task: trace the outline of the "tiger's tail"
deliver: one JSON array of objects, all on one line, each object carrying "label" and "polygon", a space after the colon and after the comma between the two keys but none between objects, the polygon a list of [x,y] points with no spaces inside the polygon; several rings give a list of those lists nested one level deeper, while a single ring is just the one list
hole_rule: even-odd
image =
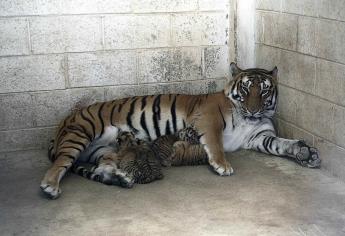
[{"label": "tiger's tail", "polygon": [[103,183],[100,175],[95,173],[95,169],[98,167],[95,165],[93,165],[90,169],[84,166],[77,163],[76,163],[72,166],[71,171],[72,169],[72,173],[74,173],[80,176],[88,179],[94,181]]}]

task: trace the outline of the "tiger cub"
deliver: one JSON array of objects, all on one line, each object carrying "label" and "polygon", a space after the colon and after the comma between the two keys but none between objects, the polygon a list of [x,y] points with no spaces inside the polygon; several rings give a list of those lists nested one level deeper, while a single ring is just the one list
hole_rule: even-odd
[{"label": "tiger cub", "polygon": [[158,158],[163,166],[171,166],[194,165],[208,164],[207,154],[204,149],[203,145],[200,144],[200,139],[202,135],[198,134],[193,125],[192,125],[178,131],[176,135],[168,135],[162,136],[156,139],[152,144],[152,148]]},{"label": "tiger cub", "polygon": [[[132,133],[125,132],[120,133],[116,140],[108,146],[101,146],[101,148],[96,148],[95,151],[89,154],[88,161],[93,160],[99,164],[93,165],[90,170],[84,166],[81,162],[77,162],[72,169],[73,172],[88,179],[111,185],[117,185],[128,188],[132,187],[134,183],[145,184],[164,177],[160,171],[160,165],[166,166],[197,165],[207,163],[207,155],[199,141],[201,136],[196,131],[192,125],[181,130],[175,135],[168,135],[162,136],[156,140],[150,145],[143,140],[135,139]],[[115,165],[116,167],[113,174],[113,168],[105,167],[108,165]]]},{"label": "tiger cub", "polygon": [[79,175],[95,181],[110,185],[117,185],[122,187],[131,188],[136,183],[143,184],[151,182],[157,179],[162,179],[163,177],[160,164],[156,158],[148,143],[144,141],[135,138],[133,134],[129,132],[120,132],[115,141],[108,146],[101,146],[94,149],[94,151],[88,154],[89,163],[94,164],[90,170],[79,162],[74,165],[72,169],[73,172]]}]

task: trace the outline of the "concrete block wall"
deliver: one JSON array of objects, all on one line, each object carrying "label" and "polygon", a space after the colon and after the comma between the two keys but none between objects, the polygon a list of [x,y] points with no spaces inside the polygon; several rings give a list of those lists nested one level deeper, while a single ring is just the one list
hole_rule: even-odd
[{"label": "concrete block wall", "polygon": [[228,62],[235,59],[234,40],[234,0],[175,0],[171,1],[159,0],[90,0],[86,1],[76,0],[17,0],[0,2],[0,152],[44,148],[53,134],[59,121],[68,114],[78,102],[89,103],[129,96],[162,93],[205,93],[221,90],[224,82],[224,76],[229,76]]},{"label": "concrete block wall", "polygon": [[278,113],[278,124],[280,132],[283,136],[294,138],[304,138],[309,143],[319,148],[323,163],[322,167],[345,180],[344,168],[345,164],[345,27],[345,1],[321,0],[256,0],[256,66],[270,68],[277,64],[280,71],[279,75],[280,93]]}]

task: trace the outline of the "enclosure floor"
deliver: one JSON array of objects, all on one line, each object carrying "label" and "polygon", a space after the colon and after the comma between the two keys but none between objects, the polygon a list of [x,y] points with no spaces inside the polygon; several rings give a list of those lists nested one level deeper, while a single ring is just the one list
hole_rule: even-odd
[{"label": "enclosure floor", "polygon": [[48,200],[40,194],[39,183],[49,164],[43,151],[12,153],[0,156],[0,235],[154,235],[328,235],[345,235],[345,184],[337,179],[328,175],[322,171],[303,168],[288,160],[245,151],[227,155],[235,170],[235,175],[228,177],[219,177],[206,166],[169,168],[164,171],[165,179],[145,185],[137,185],[132,189],[124,189],[114,186],[108,186],[87,180],[72,174],[67,175],[62,182],[62,196],[56,200]]}]

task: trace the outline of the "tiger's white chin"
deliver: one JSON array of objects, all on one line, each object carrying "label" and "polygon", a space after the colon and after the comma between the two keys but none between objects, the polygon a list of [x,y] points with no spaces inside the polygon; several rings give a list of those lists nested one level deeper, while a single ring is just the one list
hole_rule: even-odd
[{"label": "tiger's white chin", "polygon": [[244,119],[247,123],[254,124],[255,124],[261,121],[262,119],[262,117],[257,117],[252,116],[248,117],[245,117]]}]

